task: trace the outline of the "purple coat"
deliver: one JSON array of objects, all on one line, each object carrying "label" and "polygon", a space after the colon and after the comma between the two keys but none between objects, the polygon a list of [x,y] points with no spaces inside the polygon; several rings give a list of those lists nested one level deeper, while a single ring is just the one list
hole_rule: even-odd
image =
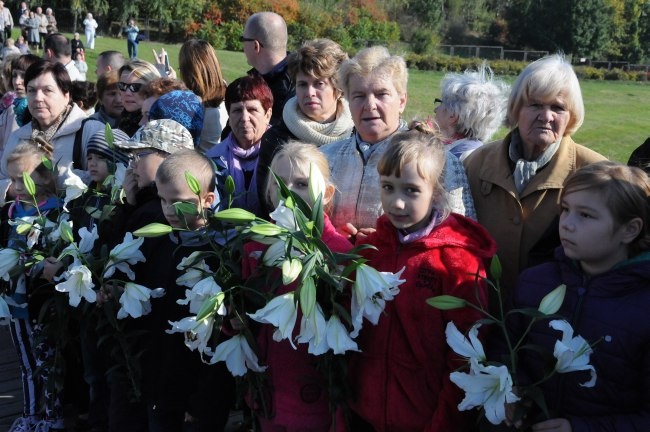
[{"label": "purple coat", "polygon": [[[520,276],[513,299],[515,308],[537,308],[542,298],[561,283],[567,284],[566,296],[558,314],[567,319],[574,329],[574,336],[579,335],[591,343],[601,340],[594,348],[590,363],[596,368],[597,379],[594,387],[588,388],[578,385],[589,380],[589,372],[585,371],[557,374],[542,387],[552,417],[566,418],[570,421],[573,432],[618,431],[650,431],[650,321],[648,317],[650,310],[650,251],[619,264],[607,272],[590,278],[581,271],[576,262],[567,258],[562,248],[557,248],[556,260],[524,271]],[[548,319],[532,327],[527,343],[544,346],[551,354],[555,343],[563,334],[548,327]],[[523,350],[520,359],[520,370],[533,382],[542,378],[545,362],[535,351]],[[516,333],[523,331],[528,321],[513,321],[511,329]]]}]

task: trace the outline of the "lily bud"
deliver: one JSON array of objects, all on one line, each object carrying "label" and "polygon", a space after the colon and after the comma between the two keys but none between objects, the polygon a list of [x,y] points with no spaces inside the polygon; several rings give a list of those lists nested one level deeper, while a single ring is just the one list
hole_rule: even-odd
[{"label": "lily bud", "polygon": [[234,180],[232,176],[228,175],[225,182],[225,192],[229,195],[230,195],[234,194],[235,190],[235,185]]},{"label": "lily bud", "polygon": [[288,259],[283,262],[282,267],[282,280],[284,285],[288,285],[296,280],[302,270],[302,263],[297,259]]},{"label": "lily bud", "polygon": [[466,306],[466,300],[454,296],[446,295],[441,295],[439,296],[433,297],[426,300],[427,304],[441,310],[449,310],[461,308]]},{"label": "lily bud", "polygon": [[275,236],[283,232],[282,228],[274,224],[268,223],[261,224],[255,225],[250,228],[250,231],[256,234],[264,236]]},{"label": "lily bud", "polygon": [[26,172],[22,172],[23,182],[28,193],[33,198],[36,194],[36,187],[34,182],[30,175]]},{"label": "lily bud", "polygon": [[494,255],[491,261],[490,266],[490,273],[492,277],[496,280],[500,279],[502,275],[502,267],[499,259],[497,255]]},{"label": "lily bud", "polygon": [[166,224],[158,223],[151,223],[133,232],[136,237],[157,237],[165,235],[170,233],[174,230],[172,227]]},{"label": "lily bud", "polygon": [[184,175],[187,183],[191,191],[196,195],[200,195],[201,190],[200,189],[200,184],[196,178],[189,171],[185,171]]},{"label": "lily bud", "polygon": [[565,296],[566,290],[566,285],[561,284],[542,299],[538,308],[539,311],[547,315],[551,315],[556,313],[560,308],[563,302]]},{"label": "lily bud", "polygon": [[213,215],[214,218],[221,221],[233,223],[244,223],[254,221],[256,218],[254,214],[246,210],[238,208],[232,208],[224,210],[218,212]]},{"label": "lily bud", "polygon": [[318,166],[313,163],[310,163],[310,169],[309,176],[308,189],[309,195],[313,203],[315,203],[319,196],[323,195],[326,187],[324,178]]},{"label": "lily bud", "polygon": [[74,239],[71,227],[67,221],[62,221],[59,227],[60,231],[61,238],[65,241],[69,243],[75,242],[74,241]]}]

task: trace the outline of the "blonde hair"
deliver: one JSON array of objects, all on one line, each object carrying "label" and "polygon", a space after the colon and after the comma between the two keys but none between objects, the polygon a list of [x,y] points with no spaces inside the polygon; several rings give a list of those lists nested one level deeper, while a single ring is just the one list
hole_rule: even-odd
[{"label": "blonde hair", "polygon": [[40,138],[36,138],[29,141],[21,141],[8,155],[6,162],[8,166],[22,160],[31,158],[39,162],[34,169],[39,175],[47,181],[42,192],[47,195],[56,195],[56,184],[54,172],[43,163],[43,158],[48,159],[51,163],[53,154],[53,148],[50,143]]},{"label": "blonde hair", "polygon": [[203,155],[192,149],[184,149],[171,154],[166,157],[159,167],[156,174],[156,182],[164,184],[186,184],[185,173],[186,171],[196,178],[199,183],[201,190],[201,197],[203,197],[208,193],[213,192],[216,184],[214,168],[211,161]]},{"label": "blonde hair", "polygon": [[120,78],[123,73],[128,72],[136,77],[136,78],[141,79],[146,82],[148,82],[161,77],[159,72],[154,65],[146,61],[138,59],[133,59],[127,63],[122,66],[119,70],[119,74]]},{"label": "blonde hair", "polygon": [[521,73],[514,84],[508,102],[507,116],[508,126],[516,128],[520,111],[531,99],[546,102],[562,94],[567,109],[570,115],[569,122],[565,131],[565,136],[570,136],[578,130],[584,121],[584,104],[578,79],[571,65],[562,54],[554,54],[540,59],[528,65]]},{"label": "blonde hair", "polygon": [[447,201],[442,179],[446,160],[446,156],[442,136],[431,131],[423,125],[419,125],[416,129],[397,133],[392,136],[386,150],[377,164],[377,170],[380,176],[387,176],[394,175],[400,178],[402,170],[407,163],[415,162],[418,174],[432,185],[434,192],[435,208],[445,219],[451,211]]},{"label": "blonde hair", "polygon": [[650,248],[650,232],[647,227],[650,220],[650,177],[640,168],[627,166],[609,161],[603,161],[588,165],[578,170],[566,179],[561,195],[561,199],[574,192],[590,190],[598,192],[602,198],[605,205],[611,213],[615,223],[615,228],[626,223],[635,218],[640,218],[644,225],[635,240],[628,247],[631,257]]},{"label": "blonde hair", "polygon": [[[323,153],[319,151],[317,147],[311,144],[308,144],[297,141],[290,141],[279,149],[275,154],[269,167],[269,170],[275,173],[279,159],[287,158],[292,167],[301,164],[307,165],[307,171],[309,171],[309,165],[312,163],[319,169],[325,181],[326,185],[331,185],[330,178],[330,172],[329,165],[326,158]],[[268,203],[272,203],[272,195],[276,181],[274,176],[269,172],[266,184],[264,197]]]},{"label": "blonde hair", "polygon": [[352,76],[386,76],[390,78],[397,91],[401,95],[405,95],[407,91],[408,71],[403,57],[390,54],[388,50],[382,46],[373,46],[360,51],[352,58],[343,62],[339,70],[338,79],[338,83],[347,99],[349,96],[349,82]]}]

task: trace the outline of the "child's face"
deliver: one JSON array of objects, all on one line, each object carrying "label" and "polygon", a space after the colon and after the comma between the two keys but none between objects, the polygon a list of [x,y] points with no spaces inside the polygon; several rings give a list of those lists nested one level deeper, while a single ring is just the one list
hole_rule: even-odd
[{"label": "child's face", "polygon": [[578,190],[567,194],[562,198],[559,228],[561,242],[566,255],[570,258],[580,261],[583,271],[589,275],[596,275],[608,270],[616,264],[628,258],[628,244],[626,240],[626,225],[615,224],[611,211],[606,207],[602,196],[599,192],[591,190]]},{"label": "child's face", "polygon": [[429,222],[429,218],[434,206],[434,198],[435,190],[431,182],[421,177],[417,170],[416,162],[409,162],[401,169],[401,178],[393,174],[389,176],[380,176],[381,190],[381,199],[383,210],[395,228],[409,232],[414,232],[425,227]]},{"label": "child's face", "polygon": [[87,157],[87,168],[91,179],[100,185],[106,179],[109,174],[108,164],[105,158],[97,154],[93,153],[89,153]]},{"label": "child's face", "polygon": [[[286,157],[281,157],[273,161],[272,168],[273,172],[283,181],[287,188],[298,195],[306,202],[312,204],[308,191],[309,181],[309,165],[306,163],[292,163],[290,159]],[[277,185],[274,180],[271,184],[270,196],[275,208],[279,203],[281,196]]]},{"label": "child's face", "polygon": [[152,147],[148,149],[140,149],[133,152],[133,159],[131,163],[133,174],[139,188],[141,189],[149,186],[155,179],[158,168],[164,160],[165,156],[159,152],[155,151]]},{"label": "child's face", "polygon": [[[186,228],[192,230],[198,229],[205,225],[205,220],[201,215],[202,213],[201,208],[209,208],[214,199],[214,192],[204,193],[199,203],[199,197],[192,192],[183,177],[181,177],[169,182],[161,182],[157,179],[156,184],[164,215],[170,226],[177,228]],[[196,205],[199,215],[187,215],[179,216],[173,203],[186,202]]]},{"label": "child's face", "polygon": [[46,178],[34,170],[40,165],[41,161],[37,156],[23,157],[7,165],[7,169],[15,194],[23,200],[32,200],[25,186],[23,179],[23,172],[29,173],[35,184],[36,188],[36,199],[39,201],[47,197],[47,187],[50,183]]}]

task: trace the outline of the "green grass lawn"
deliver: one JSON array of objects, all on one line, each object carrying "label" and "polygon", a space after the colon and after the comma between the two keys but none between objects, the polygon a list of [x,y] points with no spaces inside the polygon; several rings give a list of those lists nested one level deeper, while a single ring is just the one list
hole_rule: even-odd
[{"label": "green grass lawn", "polygon": [[[586,116],[584,124],[574,137],[575,141],[591,148],[611,159],[620,162],[626,162],[630,153],[650,135],[650,84],[644,83],[609,81],[582,81],[582,87],[586,110]],[[404,119],[423,118],[433,114],[433,99],[439,95],[439,83],[444,74],[440,72],[410,71],[408,90],[409,97]],[[230,81],[245,74],[249,67],[242,52],[217,51],[225,78]],[[89,67],[88,80],[95,80],[95,64],[97,54],[105,50],[117,50],[127,54],[126,40],[101,37],[96,40],[95,51],[87,51],[86,57]],[[139,44],[139,57],[145,60],[153,61],[152,49],[159,50],[163,47],[169,52],[171,66],[177,69],[179,45],[172,45],[145,41]],[[506,129],[502,128],[492,139],[498,139],[506,133]]]}]

